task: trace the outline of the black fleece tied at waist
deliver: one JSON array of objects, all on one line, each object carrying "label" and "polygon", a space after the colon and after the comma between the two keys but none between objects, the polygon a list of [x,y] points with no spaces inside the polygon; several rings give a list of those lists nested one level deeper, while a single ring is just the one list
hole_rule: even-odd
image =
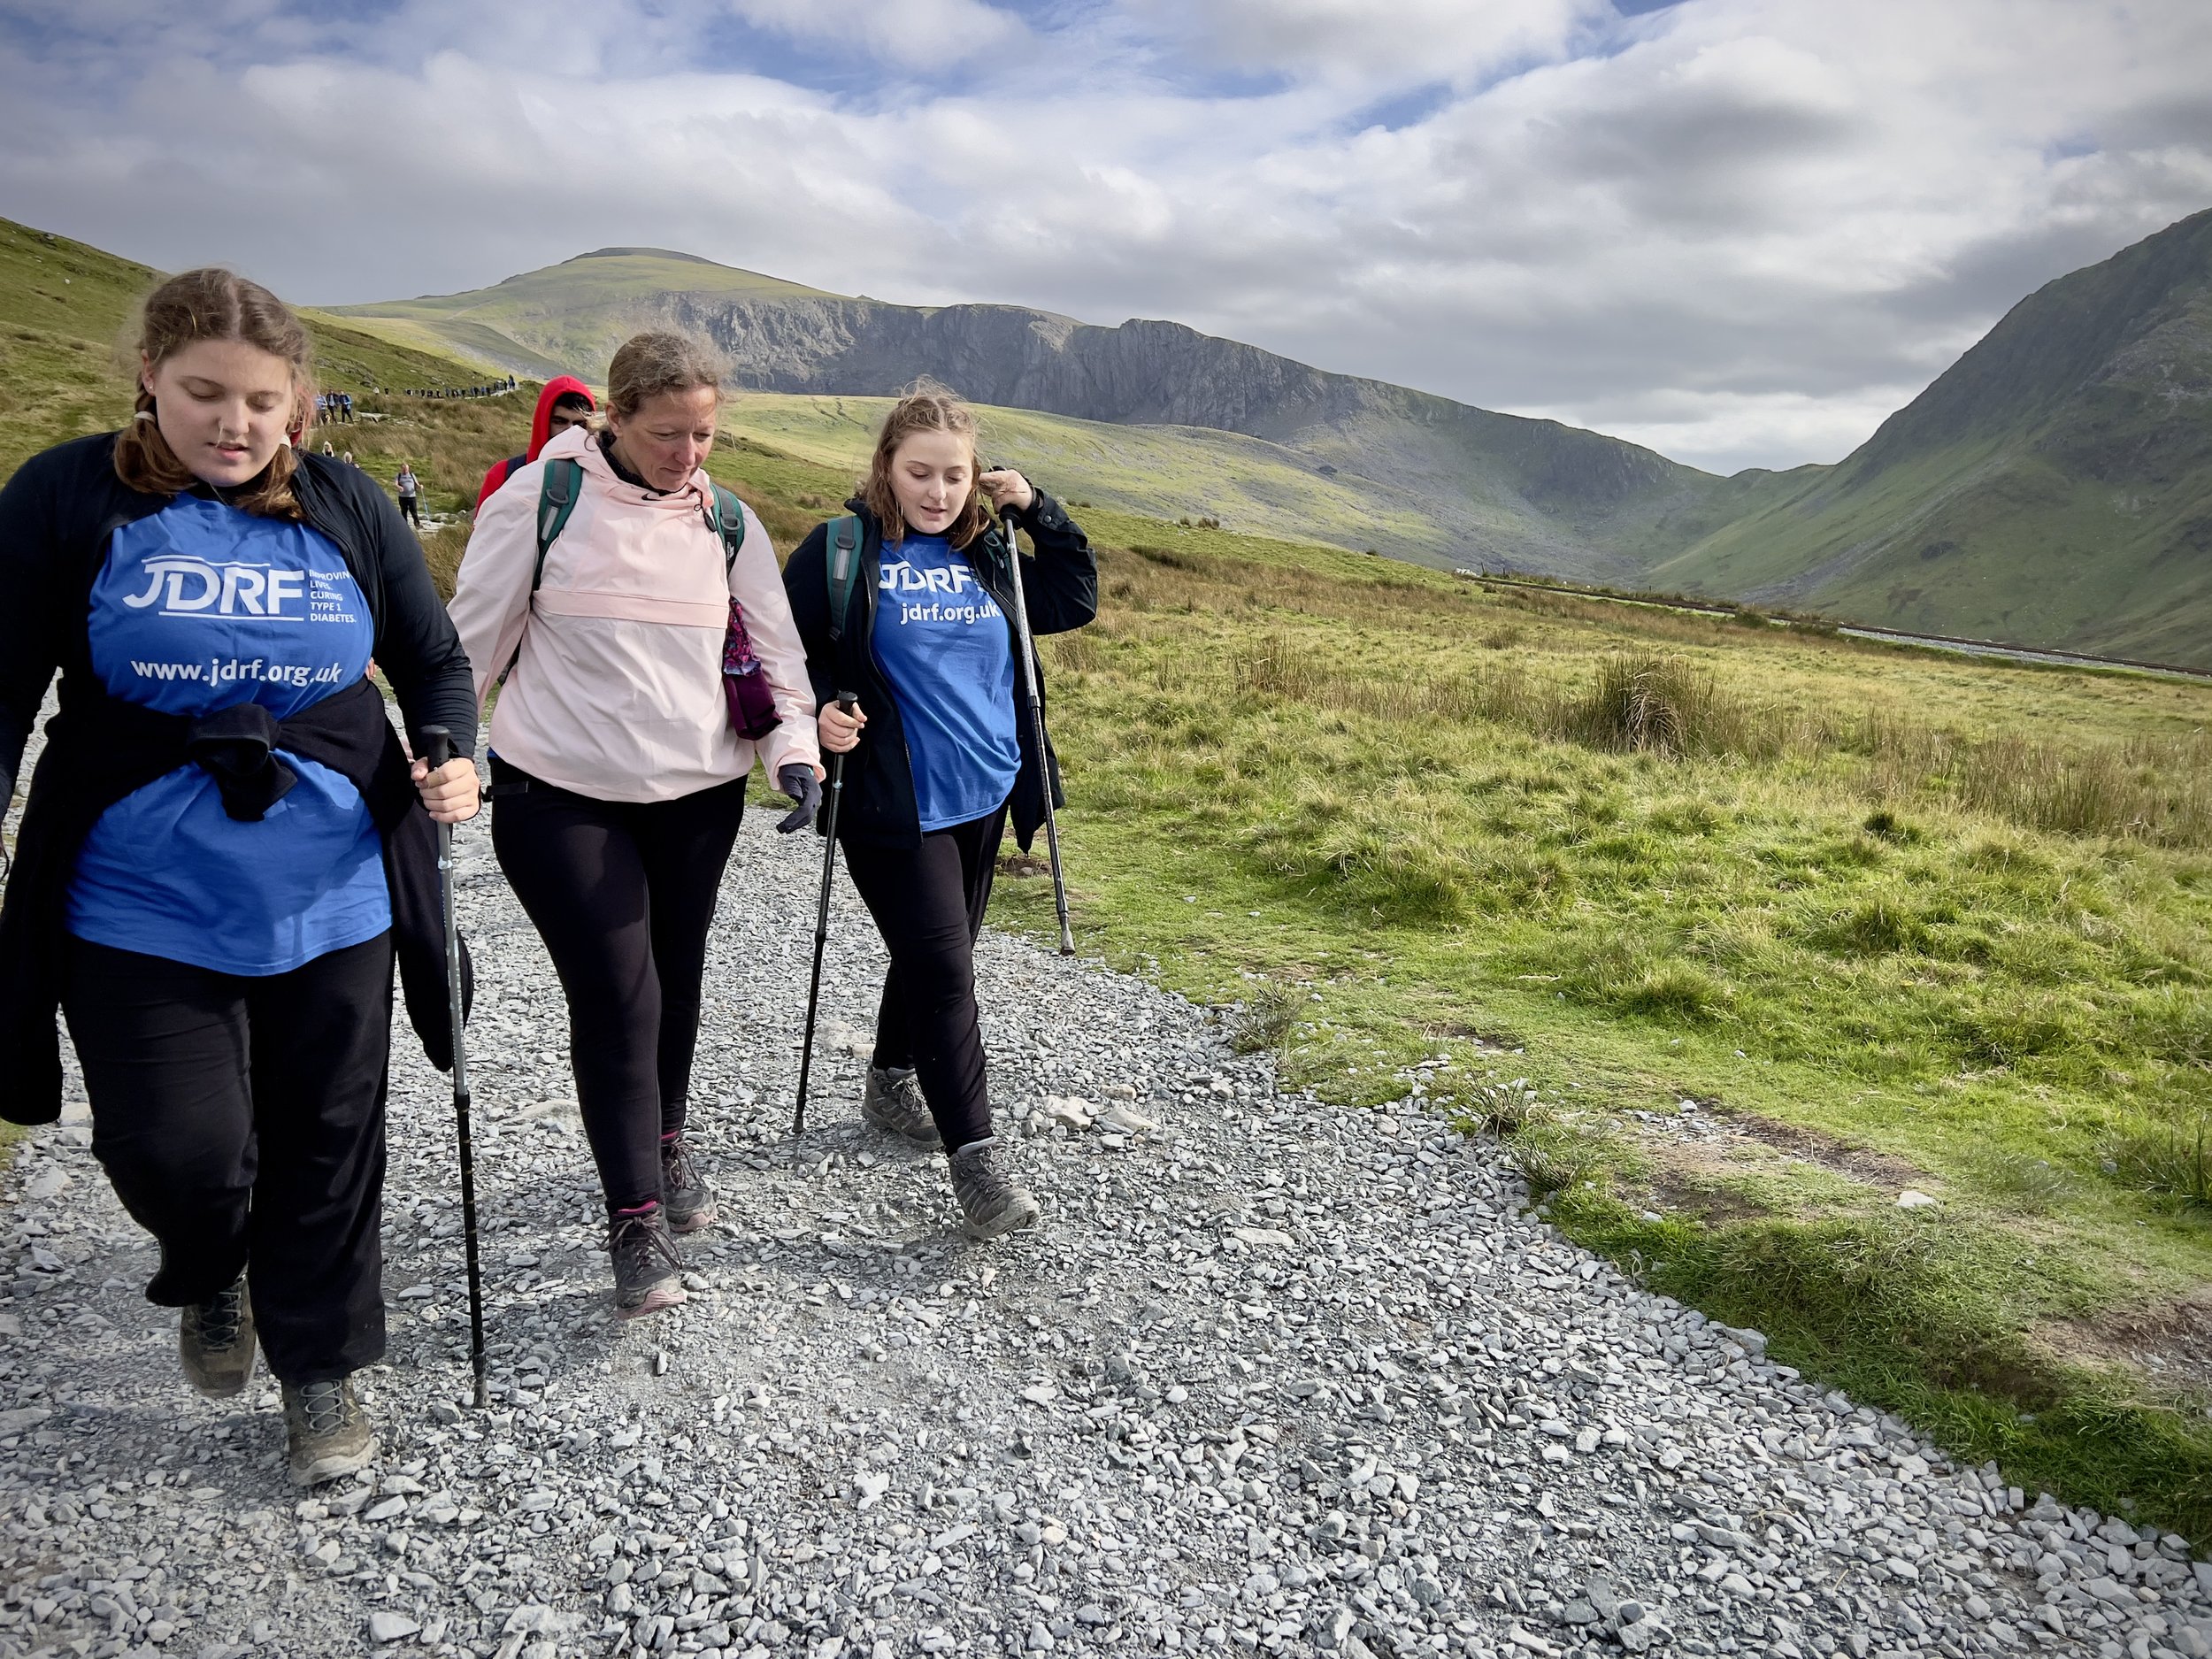
[{"label": "black fleece tied at waist", "polygon": [[[59,1117],[62,1078],[56,1016],[60,999],[66,898],[82,843],[110,805],[184,765],[198,764],[215,779],[228,818],[257,822],[297,781],[278,749],[329,768],[355,784],[380,832],[393,918],[394,942],[408,1015],[428,1058],[441,1070],[450,1070],[452,1050],[435,826],[419,803],[406,756],[374,686],[364,680],[280,723],[259,705],[243,704],[198,719],[161,713],[101,695],[69,700],[49,726],[19,834],[14,864],[0,906],[0,1118],[22,1125],[51,1122]],[[464,945],[462,967],[465,1003],[472,997],[472,971]]]}]

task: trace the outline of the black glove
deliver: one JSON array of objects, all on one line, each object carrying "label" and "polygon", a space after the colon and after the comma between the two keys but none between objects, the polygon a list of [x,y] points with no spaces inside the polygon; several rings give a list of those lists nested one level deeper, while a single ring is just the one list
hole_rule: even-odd
[{"label": "black glove", "polygon": [[793,810],[776,826],[780,833],[792,833],[812,823],[822,799],[821,785],[811,766],[804,764],[790,764],[782,767],[778,773],[778,788],[797,803]]}]

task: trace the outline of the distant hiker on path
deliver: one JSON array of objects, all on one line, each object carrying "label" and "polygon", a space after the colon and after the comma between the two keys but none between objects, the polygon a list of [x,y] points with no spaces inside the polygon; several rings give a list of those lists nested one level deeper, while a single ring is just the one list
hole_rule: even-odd
[{"label": "distant hiker on path", "polygon": [[281,1385],[292,1479],[304,1486],[364,1468],[376,1447],[349,1379],[385,1355],[380,1224],[394,956],[426,1050],[441,1064],[450,1050],[433,821],[458,822],[477,809],[473,763],[411,766],[367,672],[373,656],[395,689],[411,733],[441,723],[465,739],[474,733],[469,669],[413,537],[365,474],[287,444],[311,401],[305,328],[269,291],[219,269],[170,278],[145,303],[135,418],[127,428],[53,447],[25,463],[0,495],[0,796],[8,793],[50,680],[62,672],[62,706],[34,776],[0,921],[0,1112],[17,1123],[52,1122],[62,1102],[55,1007],[64,1012],[89,1094],[95,1151],[127,1208],[161,1247],[148,1299],[180,1310],[180,1363],[204,1394],[234,1397],[248,1386],[257,1344]]},{"label": "distant hiker on path", "polygon": [[[544,941],[566,994],[580,1107],[605,1194],[618,1311],[631,1317],[685,1300],[672,1234],[706,1227],[717,1218],[715,1197],[684,1136],[707,940],[757,753],[795,808],[778,827],[793,832],[811,820],[822,777],[804,659],[768,537],[756,516],[703,472],[722,399],[718,368],[696,345],[676,334],[649,333],[625,342],[610,365],[607,430],[565,430],[484,502],[458,575],[450,612],[471,654],[479,702],[511,662],[492,721],[493,848],[511,887]],[[740,729],[731,662],[741,656],[767,707],[745,710],[750,734]]]},{"label": "distant hiker on path", "polygon": [[418,478],[408,463],[403,459],[395,480],[399,507],[403,518],[419,531],[421,525],[418,500],[419,486]]},{"label": "distant hiker on path", "polygon": [[[848,754],[838,829],[852,879],[890,953],[861,1114],[872,1127],[947,1149],[954,1194],[972,1232],[987,1238],[1036,1222],[1040,1206],[1010,1176],[993,1128],[972,961],[1008,815],[1025,849],[1044,818],[1044,788],[1061,800],[1056,761],[1033,751],[1012,620],[1011,548],[990,519],[994,506],[1010,509],[1038,549],[1024,570],[1029,622],[1039,635],[1083,627],[1096,616],[1096,562],[1085,535],[1057,503],[1013,471],[977,473],[977,426],[971,408],[945,389],[925,383],[888,412],[853,515],[813,531],[792,555],[784,579],[805,649],[824,751]],[[833,531],[857,530],[858,566],[848,591],[834,590],[829,573]],[[852,715],[835,706],[841,691],[859,695]]]},{"label": "distant hiker on path", "polygon": [[479,513],[487,501],[511,475],[538,458],[548,441],[572,427],[587,426],[596,407],[589,388],[580,380],[570,376],[557,376],[544,386],[538,398],[529,444],[526,453],[495,463],[486,473],[475,504]]}]

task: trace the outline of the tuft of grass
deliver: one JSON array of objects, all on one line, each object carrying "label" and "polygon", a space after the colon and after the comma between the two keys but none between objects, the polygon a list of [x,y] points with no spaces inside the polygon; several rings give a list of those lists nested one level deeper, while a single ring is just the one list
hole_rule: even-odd
[{"label": "tuft of grass", "polygon": [[1697,753],[1732,752],[1743,744],[1748,726],[1743,711],[1719,693],[1713,677],[1674,657],[1663,656],[1617,656],[1602,660],[1590,691],[1563,710],[1563,734],[1600,749],[1671,757]]},{"label": "tuft of grass", "polygon": [[1302,995],[1291,987],[1271,982],[1252,988],[1230,1023],[1230,1043],[1233,1052],[1248,1055],[1280,1049],[1298,1020]]},{"label": "tuft of grass", "polygon": [[2208,1120],[2200,1117],[2192,1125],[2134,1125],[2109,1134],[2101,1148],[2109,1172],[2120,1182],[2184,1209],[2201,1212],[2212,1209],[2212,1147],[2208,1147]]}]

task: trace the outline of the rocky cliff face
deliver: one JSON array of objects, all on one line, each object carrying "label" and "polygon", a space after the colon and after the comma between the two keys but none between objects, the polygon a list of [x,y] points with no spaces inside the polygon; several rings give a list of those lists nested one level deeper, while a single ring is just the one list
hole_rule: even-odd
[{"label": "rocky cliff face", "polygon": [[844,299],[753,301],[670,293],[655,301],[656,321],[712,339],[750,388],[786,392],[887,396],[928,374],[976,401],[1110,423],[1190,426],[1233,432],[1314,452],[1317,462],[1387,482],[1468,491],[1577,525],[1595,521],[1629,502],[1706,479],[1640,446],[1551,422],[1500,415],[1378,381],[1333,373],[1169,321],[1133,320],[1109,329],[1018,307],[965,305],[928,310]]}]

